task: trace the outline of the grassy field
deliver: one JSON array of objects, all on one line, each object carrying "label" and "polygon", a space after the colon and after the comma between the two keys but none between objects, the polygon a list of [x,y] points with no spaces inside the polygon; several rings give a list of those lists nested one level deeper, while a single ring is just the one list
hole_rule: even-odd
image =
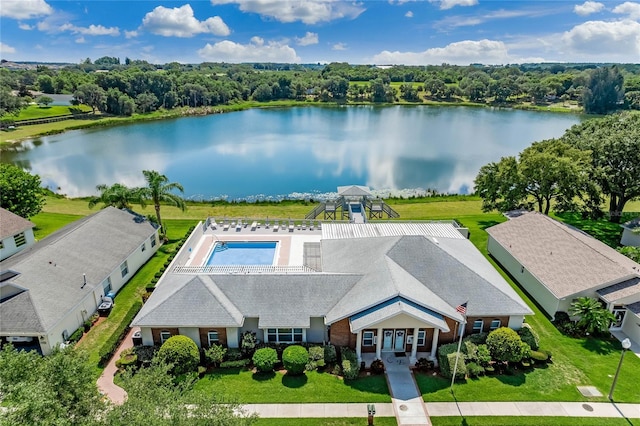
[{"label": "grassy field", "polygon": [[21,110],[15,120],[17,121],[61,116],[71,114],[91,112],[91,108],[85,105],[75,106],[63,106],[59,105],[49,106],[29,105],[29,106]]},{"label": "grassy field", "polygon": [[276,372],[270,374],[266,373],[259,373],[255,374],[250,371],[242,369],[219,369],[207,375],[196,383],[193,392],[219,392],[240,403],[358,403],[392,402],[384,375],[365,377],[346,382],[334,375],[313,371],[300,376],[291,376]]}]

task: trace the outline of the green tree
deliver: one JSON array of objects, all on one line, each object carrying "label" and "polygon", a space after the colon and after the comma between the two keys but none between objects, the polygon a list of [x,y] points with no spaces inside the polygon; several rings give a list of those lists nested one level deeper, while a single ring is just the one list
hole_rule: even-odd
[{"label": "green tree", "polygon": [[146,207],[147,201],[150,201],[154,206],[158,224],[164,229],[161,219],[161,203],[167,203],[177,207],[184,211],[186,210],[186,205],[184,199],[178,195],[174,194],[173,191],[177,190],[182,193],[184,189],[180,183],[170,182],[166,176],[156,171],[150,170],[143,170],[143,174],[146,180],[147,186],[139,189],[137,193],[142,207]]},{"label": "green tree", "polygon": [[620,253],[628,257],[638,263],[640,263],[640,247],[628,246],[624,247],[622,247],[617,249]]},{"label": "green tree", "polygon": [[586,87],[583,94],[583,100],[585,112],[593,114],[604,114],[621,107],[620,101],[624,98],[624,79],[617,66],[598,68],[590,71],[589,74]]},{"label": "green tree", "polygon": [[195,371],[200,361],[200,356],[198,348],[193,340],[186,336],[181,335],[177,335],[171,337],[162,344],[156,356],[159,361],[172,366],[171,370],[173,374],[177,375]]},{"label": "green tree", "polygon": [[29,218],[40,212],[45,203],[45,199],[40,177],[29,173],[16,166],[10,164],[0,163],[0,207],[10,211],[24,218]]},{"label": "green tree", "polygon": [[11,93],[10,87],[2,86],[0,89],[0,117],[9,114],[16,114],[24,107],[24,102],[22,98],[16,96]]},{"label": "green tree", "polygon": [[74,93],[74,97],[79,103],[87,105],[91,107],[94,114],[98,110],[103,111],[106,105],[106,94],[104,90],[96,84],[89,83],[80,85]]},{"label": "green tree", "polygon": [[581,317],[576,324],[586,333],[591,334],[599,332],[603,333],[607,331],[612,321],[615,321],[615,316],[604,307],[597,299],[588,297],[580,297],[570,305],[569,314],[572,316],[576,316]]},{"label": "green tree", "polygon": [[579,125],[573,127],[563,136],[563,140],[583,150],[588,150],[592,152],[592,160],[591,179],[599,185],[601,192],[609,197],[609,217],[611,222],[619,223],[622,213],[627,202],[640,196],[640,113],[634,112],[626,112],[616,115],[611,115],[604,118],[589,120]]},{"label": "green tree", "polygon": [[517,332],[507,327],[501,327],[490,332],[487,338],[486,344],[491,354],[492,358],[498,361],[509,362],[518,362],[524,358],[528,357],[530,353],[530,346],[524,343],[521,339]]},{"label": "green tree", "polygon": [[282,359],[284,367],[289,375],[299,375],[304,373],[306,365],[309,361],[309,355],[307,349],[299,345],[289,345],[283,352]]},{"label": "green tree", "polygon": [[101,194],[97,196],[91,197],[88,204],[89,208],[94,208],[98,203],[103,203],[103,208],[110,206],[120,209],[127,208],[131,208],[131,203],[140,200],[136,190],[119,183],[115,183],[114,185],[108,186],[104,184],[97,185],[96,188]]},{"label": "green tree", "polygon": [[41,106],[47,106],[53,102],[53,100],[51,97],[47,96],[40,96],[36,99],[36,103]]},{"label": "green tree", "polygon": [[476,192],[482,199],[482,209],[486,212],[497,210],[502,212],[516,209],[524,207],[525,196],[518,171],[518,163],[516,157],[504,157],[498,162],[493,162],[486,165],[482,166],[474,182]]}]

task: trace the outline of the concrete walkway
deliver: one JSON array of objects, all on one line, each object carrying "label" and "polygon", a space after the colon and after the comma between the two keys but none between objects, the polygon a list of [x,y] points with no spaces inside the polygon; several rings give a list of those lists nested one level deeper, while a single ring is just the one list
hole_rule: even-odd
[{"label": "concrete walkway", "polygon": [[114,363],[120,358],[121,351],[133,347],[132,335],[137,329],[131,328],[120,345],[97,381],[97,385],[100,392],[108,398],[113,404],[120,405],[124,403],[127,397],[126,391],[114,383],[113,379],[118,370]]},{"label": "concrete walkway", "polygon": [[409,357],[396,357],[393,353],[385,354],[383,361],[385,366],[388,385],[392,398],[392,404],[398,424],[402,426],[415,425],[430,426],[431,424],[421,393],[418,388],[413,375],[409,367]]}]

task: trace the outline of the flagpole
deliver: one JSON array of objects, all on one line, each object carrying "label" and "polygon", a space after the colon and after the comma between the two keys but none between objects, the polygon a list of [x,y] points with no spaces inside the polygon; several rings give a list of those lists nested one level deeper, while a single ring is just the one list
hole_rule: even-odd
[{"label": "flagpole", "polygon": [[460,334],[458,345],[454,367],[451,384],[450,389],[453,393],[453,387],[455,380],[460,353],[462,340],[464,332],[464,326],[466,325],[467,321],[466,309],[468,302],[463,303],[465,304],[459,306],[465,307],[464,308],[463,321],[460,325],[461,327],[459,331],[459,336]]}]

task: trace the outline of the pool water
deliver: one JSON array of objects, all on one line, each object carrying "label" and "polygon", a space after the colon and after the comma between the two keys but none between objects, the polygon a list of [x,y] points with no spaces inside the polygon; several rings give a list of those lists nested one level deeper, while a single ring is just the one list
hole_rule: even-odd
[{"label": "pool water", "polygon": [[361,213],[361,205],[359,204],[351,204],[351,211],[354,213]]},{"label": "pool water", "polygon": [[206,263],[206,266],[225,265],[273,265],[277,244],[276,242],[216,242],[213,250],[209,258]]}]

